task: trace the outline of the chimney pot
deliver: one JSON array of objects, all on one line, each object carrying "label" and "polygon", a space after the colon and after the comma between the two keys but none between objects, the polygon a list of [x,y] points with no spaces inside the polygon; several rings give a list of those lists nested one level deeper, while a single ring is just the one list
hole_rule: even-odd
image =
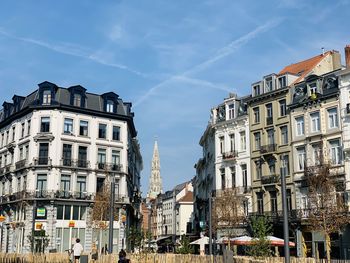
[{"label": "chimney pot", "polygon": [[350,45],[346,45],[345,50],[345,55],[346,67],[349,68],[350,66]]}]

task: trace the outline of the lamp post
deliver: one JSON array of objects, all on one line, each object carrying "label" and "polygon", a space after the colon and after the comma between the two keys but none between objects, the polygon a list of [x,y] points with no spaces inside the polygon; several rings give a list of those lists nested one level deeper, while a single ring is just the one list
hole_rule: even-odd
[{"label": "lamp post", "polygon": [[212,191],[210,191],[209,200],[209,255],[210,255],[214,254],[212,252],[212,235],[213,237],[212,228]]},{"label": "lamp post", "polygon": [[111,254],[113,253],[113,230],[114,216],[114,212],[115,194],[115,178],[114,173],[112,177],[111,188],[110,196],[111,204],[110,202],[109,220],[109,238],[108,253]]},{"label": "lamp post", "polygon": [[290,261],[289,239],[288,219],[288,209],[287,205],[286,188],[286,177],[285,179],[286,173],[286,167],[284,164],[281,168],[281,180],[282,196],[283,216],[283,222],[284,242],[284,249],[285,259],[285,263],[289,263]]}]

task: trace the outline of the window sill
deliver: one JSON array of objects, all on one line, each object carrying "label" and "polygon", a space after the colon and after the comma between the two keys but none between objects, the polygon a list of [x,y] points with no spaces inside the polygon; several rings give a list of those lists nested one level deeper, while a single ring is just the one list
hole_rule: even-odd
[{"label": "window sill", "polygon": [[72,133],[63,132],[62,135],[71,136],[76,136]]},{"label": "window sill", "polygon": [[81,135],[77,135],[77,137],[83,138],[90,139],[90,136]]}]

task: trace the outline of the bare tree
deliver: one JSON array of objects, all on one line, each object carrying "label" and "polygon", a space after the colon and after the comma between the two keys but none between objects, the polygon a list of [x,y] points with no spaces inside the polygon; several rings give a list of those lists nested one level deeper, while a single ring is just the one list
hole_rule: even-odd
[{"label": "bare tree", "polygon": [[326,246],[327,260],[330,260],[331,245],[330,234],[338,232],[350,221],[347,215],[348,209],[344,199],[344,187],[340,184],[336,182],[337,174],[332,166],[330,161],[325,161],[325,155],[321,151],[316,165],[306,167],[305,172],[308,182],[308,191],[307,195],[309,204],[308,215],[308,223],[311,229],[315,231],[319,231],[324,234],[326,241]]},{"label": "bare tree", "polygon": [[[239,234],[238,229],[243,227],[246,222],[246,217],[244,209],[244,203],[247,199],[243,194],[241,188],[233,188],[217,191],[215,197],[213,201],[212,224],[214,231],[218,232],[219,231],[225,236],[229,238],[237,236]],[[228,244],[230,245],[230,241]]]}]

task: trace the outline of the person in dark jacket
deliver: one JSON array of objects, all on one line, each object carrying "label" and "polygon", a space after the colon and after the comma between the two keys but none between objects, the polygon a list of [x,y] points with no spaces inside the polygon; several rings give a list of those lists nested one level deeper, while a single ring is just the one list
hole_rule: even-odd
[{"label": "person in dark jacket", "polygon": [[119,258],[118,263],[131,263],[130,260],[126,258],[126,252],[122,249],[119,253]]}]

